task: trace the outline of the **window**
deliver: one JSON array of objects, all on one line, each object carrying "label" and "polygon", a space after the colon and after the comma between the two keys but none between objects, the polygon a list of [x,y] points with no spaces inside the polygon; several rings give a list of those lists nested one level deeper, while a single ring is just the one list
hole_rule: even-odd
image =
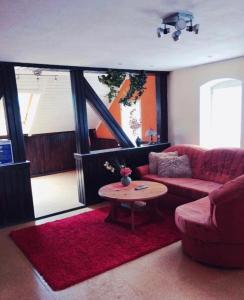
[{"label": "window", "polygon": [[25,93],[19,92],[21,93],[18,93],[19,102],[21,118],[22,123],[23,133],[28,134],[29,134],[33,121],[36,111],[40,95],[39,94]]},{"label": "window", "polygon": [[[150,142],[151,138],[147,134],[149,129],[156,131],[157,127],[156,81],[156,76],[153,74],[147,74],[147,80],[145,86],[146,88],[144,92],[137,101],[130,106],[125,106],[119,102],[126,94],[130,85],[130,80],[128,74],[126,76],[120,87],[117,95],[110,102],[108,98],[109,89],[107,85],[99,81],[98,77],[105,74],[97,72],[84,71],[84,76],[96,93],[106,106],[108,110],[135,146],[137,137],[141,138],[145,143]],[[99,118],[88,105],[87,108],[89,130],[92,131],[95,137],[105,144],[110,145],[116,144],[115,138],[106,125],[104,121]],[[91,144],[91,150],[92,148],[92,139],[90,134]],[[155,142],[157,137],[152,137]]]},{"label": "window", "polygon": [[31,105],[32,99],[32,95],[29,93],[19,93],[18,97],[19,97],[20,112],[22,120],[23,127],[27,122],[28,116],[28,112]]},{"label": "window", "polygon": [[6,138],[8,137],[7,122],[5,112],[4,102],[4,98],[2,98],[4,97],[0,98],[0,138]]},{"label": "window", "polygon": [[242,88],[240,80],[228,79],[223,79],[210,82],[202,86],[200,92],[200,145],[210,148],[217,147],[240,147],[241,143],[241,123],[242,115],[241,111],[242,99]]}]

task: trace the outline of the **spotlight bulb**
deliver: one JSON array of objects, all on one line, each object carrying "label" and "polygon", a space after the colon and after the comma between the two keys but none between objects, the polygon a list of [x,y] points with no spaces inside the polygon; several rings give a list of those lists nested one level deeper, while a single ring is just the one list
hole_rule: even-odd
[{"label": "spotlight bulb", "polygon": [[199,24],[196,24],[193,26],[193,30],[195,34],[198,34],[199,32]]},{"label": "spotlight bulb", "polygon": [[174,41],[178,41],[180,37],[181,33],[181,32],[182,31],[178,30],[174,32],[173,31],[172,37]]},{"label": "spotlight bulb", "polygon": [[192,32],[193,30],[193,26],[191,25],[189,26],[187,26],[186,31]]}]

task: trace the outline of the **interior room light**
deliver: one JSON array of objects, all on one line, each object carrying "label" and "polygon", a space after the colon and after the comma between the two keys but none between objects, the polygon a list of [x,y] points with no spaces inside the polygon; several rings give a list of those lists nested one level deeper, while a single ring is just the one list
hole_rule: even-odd
[{"label": "interior room light", "polygon": [[[181,34],[184,29],[189,32],[193,32],[196,34],[200,33],[199,32],[199,24],[195,24],[195,25],[192,24],[193,20],[194,17],[192,13],[187,11],[180,11],[182,12],[177,12],[169,15],[163,18],[162,20],[162,24],[161,26],[157,28],[157,35],[159,38],[162,37],[162,34],[167,34],[170,32],[170,28],[165,25],[172,26],[176,29],[177,30],[173,32],[172,37],[174,41],[178,41]],[[189,24],[188,26],[186,25]]]}]

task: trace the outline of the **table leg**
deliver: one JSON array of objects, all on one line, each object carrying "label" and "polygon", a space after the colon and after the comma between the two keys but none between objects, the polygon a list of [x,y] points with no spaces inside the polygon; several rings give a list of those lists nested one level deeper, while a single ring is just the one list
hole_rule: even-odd
[{"label": "table leg", "polygon": [[108,216],[105,218],[105,222],[115,222],[117,215],[117,203],[114,201],[110,201],[110,210]]},{"label": "table leg", "polygon": [[159,208],[159,199],[154,199],[152,205],[153,205],[152,210],[153,208],[153,214],[154,218],[160,217],[162,220],[163,216],[163,215]]}]

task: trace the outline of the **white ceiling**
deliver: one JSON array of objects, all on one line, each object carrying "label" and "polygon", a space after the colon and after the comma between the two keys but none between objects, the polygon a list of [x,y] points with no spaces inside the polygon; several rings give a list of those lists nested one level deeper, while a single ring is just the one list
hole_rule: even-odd
[{"label": "white ceiling", "polygon": [[[184,67],[191,66],[237,57],[244,55],[244,0],[150,0],[70,0],[44,0],[40,1],[26,0],[0,0],[0,60],[7,61],[67,65],[140,69],[153,70],[172,70]],[[179,10],[189,10],[193,12],[195,17],[195,22],[200,23],[200,30],[199,35],[187,32],[183,33],[180,41],[174,42],[169,34],[159,40],[156,35],[156,29],[161,23],[160,17]]]}]

